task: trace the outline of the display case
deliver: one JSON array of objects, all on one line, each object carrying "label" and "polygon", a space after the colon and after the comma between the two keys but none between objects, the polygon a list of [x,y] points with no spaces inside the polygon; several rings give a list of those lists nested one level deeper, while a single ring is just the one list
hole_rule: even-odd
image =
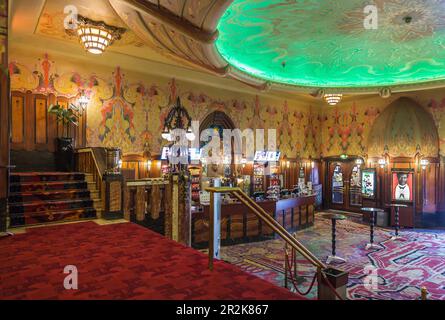
[{"label": "display case", "polygon": [[260,163],[256,162],[254,164],[253,172],[254,170],[253,183],[253,191],[256,192],[264,192],[265,171],[264,163]]},{"label": "display case", "polygon": [[201,177],[202,169],[200,166],[192,165],[194,166],[189,166],[190,177],[191,185],[191,195],[192,205],[199,205],[200,200],[201,182]]},{"label": "display case", "polygon": [[357,165],[353,167],[350,178],[349,200],[351,206],[355,206],[360,207],[362,204],[362,199],[361,178],[361,173],[360,166]]},{"label": "display case", "polygon": [[334,170],[332,178],[332,203],[335,204],[343,204],[344,202],[344,187],[343,174],[342,169],[340,165],[337,165]]},{"label": "display case", "polygon": [[361,173],[361,192],[362,198],[374,200],[376,197],[376,170],[372,168],[367,168],[369,169],[363,169]]}]

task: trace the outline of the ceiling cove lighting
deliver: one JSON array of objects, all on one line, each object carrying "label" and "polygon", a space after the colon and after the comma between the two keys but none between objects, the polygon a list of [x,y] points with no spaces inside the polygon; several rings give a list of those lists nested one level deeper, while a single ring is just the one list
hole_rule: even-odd
[{"label": "ceiling cove lighting", "polygon": [[103,22],[98,22],[79,15],[78,20],[77,28],[75,32],[85,50],[92,54],[99,55],[103,53],[106,49],[108,47],[113,44],[114,41],[121,39],[122,34],[127,30],[125,29],[107,25]]},{"label": "ceiling cove lighting", "polygon": [[342,100],[343,96],[342,94],[325,94],[324,96],[324,100],[330,105],[333,106],[335,106]]}]

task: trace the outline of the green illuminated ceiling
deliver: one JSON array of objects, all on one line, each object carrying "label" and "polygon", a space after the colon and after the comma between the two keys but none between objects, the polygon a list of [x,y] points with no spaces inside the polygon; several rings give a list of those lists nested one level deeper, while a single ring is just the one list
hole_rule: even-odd
[{"label": "green illuminated ceiling", "polygon": [[[253,76],[276,82],[294,85],[314,87],[345,88],[350,87],[355,88],[393,86],[427,82],[445,79],[445,0],[339,0],[335,1],[319,0],[234,0],[220,21],[218,27],[220,35],[216,45],[219,52],[231,65]],[[363,25],[364,17],[363,9],[370,3],[374,3],[378,9],[378,30],[366,30]]]}]

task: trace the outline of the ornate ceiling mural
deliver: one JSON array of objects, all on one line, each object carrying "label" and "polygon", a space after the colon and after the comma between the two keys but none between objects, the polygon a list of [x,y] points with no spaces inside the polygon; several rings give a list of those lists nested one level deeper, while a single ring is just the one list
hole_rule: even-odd
[{"label": "ornate ceiling mural", "polygon": [[[401,92],[445,86],[445,0],[355,0],[341,1],[307,0],[302,1],[292,0],[201,0],[197,1],[139,0],[109,0],[114,9],[131,30],[146,43],[152,44],[165,54],[195,65],[220,75],[237,79],[260,89],[275,88],[310,93],[379,93],[386,97],[392,92]],[[373,3],[378,11],[377,29],[366,29],[364,23],[366,16],[363,8]]]},{"label": "ornate ceiling mural", "polygon": [[364,27],[365,16],[363,9],[371,2],[362,0],[332,1],[317,0],[295,1],[271,0],[267,1],[235,0],[223,16],[218,25],[220,36],[216,44],[219,51],[230,64],[250,74],[267,80],[300,86],[321,87],[329,88],[391,86],[441,80],[445,79],[445,52],[444,47],[445,25],[445,0],[416,1],[412,0],[397,0],[379,1],[378,20],[378,29],[368,29]]}]

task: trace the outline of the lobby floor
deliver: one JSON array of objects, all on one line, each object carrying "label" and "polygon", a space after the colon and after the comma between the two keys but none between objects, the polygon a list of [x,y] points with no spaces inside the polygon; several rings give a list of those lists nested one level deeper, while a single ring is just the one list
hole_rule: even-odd
[{"label": "lobby floor", "polygon": [[[445,300],[445,232],[438,230],[402,230],[401,233],[406,241],[393,241],[389,240],[391,229],[376,228],[375,237],[375,242],[380,244],[381,248],[376,250],[365,250],[365,246],[369,241],[369,226],[349,220],[337,221],[337,255],[347,259],[347,263],[335,265],[339,268],[349,272],[349,281],[347,289],[347,298],[356,300],[381,299],[411,300],[420,298],[420,289],[425,286],[429,293],[428,299],[436,299]],[[221,248],[222,259],[240,267],[248,272],[280,286],[284,286],[284,242],[279,239],[262,242],[244,244]],[[297,233],[297,239],[324,262],[331,251],[331,221],[321,218],[321,213],[317,213],[314,227]],[[299,256],[297,256],[298,273],[299,277],[297,281],[300,291],[306,291],[316,270]],[[373,272],[377,275],[374,287],[365,286],[365,281],[370,279],[368,275]],[[317,296],[316,285],[307,297],[312,298]]]}]

